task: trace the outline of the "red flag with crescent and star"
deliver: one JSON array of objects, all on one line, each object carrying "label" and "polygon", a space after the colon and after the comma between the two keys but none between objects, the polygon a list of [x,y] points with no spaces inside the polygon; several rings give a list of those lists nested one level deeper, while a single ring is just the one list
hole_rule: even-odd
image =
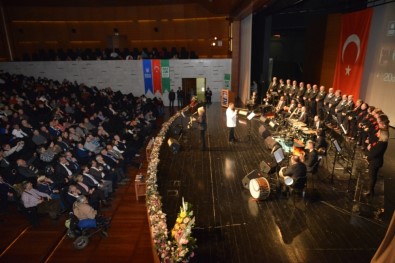
[{"label": "red flag with crescent and star", "polygon": [[162,84],[161,69],[161,65],[160,60],[156,59],[155,59],[153,60],[152,61],[152,73],[153,87],[154,91],[153,94],[160,93],[162,92]]},{"label": "red flag with crescent and star", "polygon": [[353,95],[355,100],[359,98],[360,88],[362,77],[365,55],[367,47],[372,13],[372,9],[369,8],[362,11],[360,11],[342,15],[341,22],[341,33],[336,65],[334,78],[333,87],[342,91],[342,94]]}]

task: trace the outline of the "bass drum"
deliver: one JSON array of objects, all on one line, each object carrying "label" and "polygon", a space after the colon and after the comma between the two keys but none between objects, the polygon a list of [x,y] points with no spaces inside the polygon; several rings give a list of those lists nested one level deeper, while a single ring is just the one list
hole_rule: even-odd
[{"label": "bass drum", "polygon": [[263,200],[269,197],[270,193],[270,185],[267,179],[263,177],[259,177],[259,178],[252,179],[249,184],[250,194],[251,192],[252,197],[259,200]]}]

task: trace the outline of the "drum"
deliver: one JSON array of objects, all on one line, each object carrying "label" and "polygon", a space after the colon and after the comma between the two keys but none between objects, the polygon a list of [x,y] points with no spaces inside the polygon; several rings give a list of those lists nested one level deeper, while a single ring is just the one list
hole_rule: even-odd
[{"label": "drum", "polygon": [[292,125],[296,128],[297,128],[301,129],[299,128],[304,127],[308,126],[304,123],[299,121],[296,122]]},{"label": "drum", "polygon": [[270,196],[270,185],[267,179],[263,177],[258,177],[260,178],[257,178],[250,180],[249,186],[250,192],[253,198],[260,200],[263,200]]},{"label": "drum", "polygon": [[279,175],[284,178],[284,183],[288,186],[292,185],[293,183],[293,178],[289,176],[285,176],[284,177],[283,172],[287,167],[282,167],[279,172]]},{"label": "drum", "polygon": [[302,137],[303,137],[305,141],[309,140],[313,140],[315,138],[316,132],[316,131],[308,129],[302,131],[303,133]]},{"label": "drum", "polygon": [[292,185],[294,181],[292,177],[288,176],[285,176],[284,179],[284,183],[288,186]]},{"label": "drum", "polygon": [[283,172],[287,167],[281,167],[280,172],[279,170],[279,175],[282,177],[284,177]]}]

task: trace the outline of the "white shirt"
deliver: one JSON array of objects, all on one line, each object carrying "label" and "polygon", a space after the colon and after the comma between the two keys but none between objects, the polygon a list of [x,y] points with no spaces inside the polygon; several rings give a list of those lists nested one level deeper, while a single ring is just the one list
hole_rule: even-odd
[{"label": "white shirt", "polygon": [[237,115],[236,111],[233,110],[229,108],[226,110],[227,126],[228,127],[236,127],[237,117]]},{"label": "white shirt", "polygon": [[23,138],[27,136],[29,136],[20,129],[18,131],[17,129],[13,129],[12,134],[13,135],[17,138]]}]

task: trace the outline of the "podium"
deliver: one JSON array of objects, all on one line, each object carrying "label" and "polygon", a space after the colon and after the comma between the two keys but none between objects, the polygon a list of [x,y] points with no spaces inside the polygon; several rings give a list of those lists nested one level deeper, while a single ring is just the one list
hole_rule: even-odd
[{"label": "podium", "polygon": [[234,102],[234,95],[232,91],[231,90],[223,89],[221,91],[221,97],[220,95],[221,101],[221,106],[224,107],[228,107],[229,105],[229,103]]},{"label": "podium", "polygon": [[146,183],[143,175],[141,174],[137,174],[135,178],[135,188],[136,200],[138,201],[140,196],[145,196],[146,194]]}]

